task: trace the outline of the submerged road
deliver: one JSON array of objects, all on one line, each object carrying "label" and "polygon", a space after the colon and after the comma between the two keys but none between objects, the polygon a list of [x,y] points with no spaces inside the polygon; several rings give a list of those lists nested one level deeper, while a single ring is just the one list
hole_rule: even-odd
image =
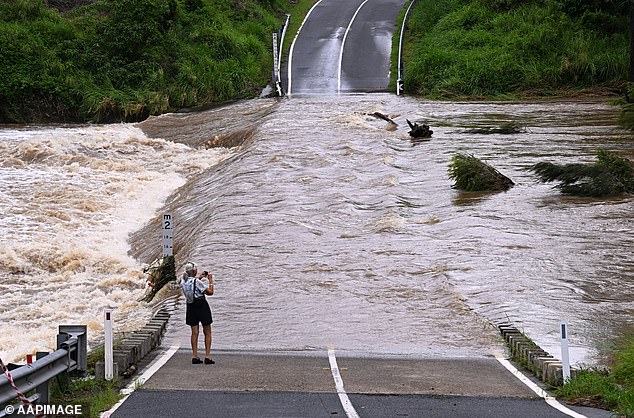
[{"label": "submerged road", "polygon": [[362,92],[385,91],[389,85],[391,44],[397,17],[405,2],[404,0],[322,0],[317,3],[308,16],[291,47],[283,84],[288,94],[335,94],[341,92]]}]

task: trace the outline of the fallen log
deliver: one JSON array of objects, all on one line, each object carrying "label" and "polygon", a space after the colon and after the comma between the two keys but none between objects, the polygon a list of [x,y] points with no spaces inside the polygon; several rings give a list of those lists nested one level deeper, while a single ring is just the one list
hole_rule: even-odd
[{"label": "fallen log", "polygon": [[420,125],[417,123],[413,123],[406,119],[407,122],[411,130],[407,133],[413,138],[430,138],[434,132],[430,128],[430,126],[425,124]]},{"label": "fallen log", "polygon": [[366,115],[375,117],[381,119],[389,123],[396,125],[399,125],[386,115],[382,113],[378,112],[373,112],[375,113],[369,113]]}]

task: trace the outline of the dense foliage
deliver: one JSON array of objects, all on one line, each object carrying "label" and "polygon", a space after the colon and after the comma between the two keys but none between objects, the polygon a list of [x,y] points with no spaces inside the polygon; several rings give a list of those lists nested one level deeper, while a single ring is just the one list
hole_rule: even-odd
[{"label": "dense foliage", "polygon": [[272,64],[271,33],[278,29],[282,21],[281,16],[288,4],[282,0],[100,0],[63,14],[47,6],[45,0],[5,0],[0,3],[0,122],[50,120],[92,120],[96,121],[137,120],[172,109],[204,105],[257,94],[270,78]]},{"label": "dense foliage", "polygon": [[627,2],[619,0],[540,0],[536,1],[516,0],[418,0],[410,15],[404,55],[405,87],[407,91],[433,97],[525,95],[546,95],[568,90],[600,85],[611,88],[620,87],[628,74],[628,38]]},{"label": "dense foliage", "polygon": [[506,191],[514,185],[513,181],[488,164],[469,154],[458,153],[452,156],[451,162],[448,170],[449,176],[455,183],[453,187],[460,190],[467,191]]},{"label": "dense foliage", "polygon": [[583,196],[592,196],[596,197],[622,194],[623,193],[634,193],[634,164],[629,159],[621,157],[614,153],[599,148],[597,152],[597,161],[591,164],[574,163],[565,165],[546,162],[541,162],[532,166],[530,170],[536,173],[542,182],[549,182],[558,181],[559,183],[556,187],[560,189],[562,193]]}]

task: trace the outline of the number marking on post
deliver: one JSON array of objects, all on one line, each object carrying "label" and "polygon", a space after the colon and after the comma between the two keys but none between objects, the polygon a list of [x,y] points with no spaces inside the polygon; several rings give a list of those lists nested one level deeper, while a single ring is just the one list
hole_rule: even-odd
[{"label": "number marking on post", "polygon": [[171,213],[163,214],[162,229],[163,257],[169,256],[173,256],[173,219]]}]

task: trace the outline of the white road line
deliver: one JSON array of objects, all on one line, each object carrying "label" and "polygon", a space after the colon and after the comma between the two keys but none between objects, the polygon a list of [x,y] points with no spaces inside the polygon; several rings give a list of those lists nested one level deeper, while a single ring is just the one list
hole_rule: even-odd
[{"label": "white road line", "polygon": [[288,82],[287,95],[291,97],[292,91],[292,59],[294,47],[297,39],[304,25],[308,19],[313,10],[317,7],[322,0],[318,0],[307,13],[294,38],[289,51],[288,68]]},{"label": "white road line", "polygon": [[361,9],[369,0],[365,0],[357,9],[351,19],[349,23],[343,38],[340,53],[338,67],[338,77],[337,92],[339,95],[341,88],[342,64],[343,57],[343,53],[347,37],[352,25],[357,15]]},{"label": "white road line", "polygon": [[131,382],[125,388],[121,390],[121,393],[125,395],[122,399],[109,410],[100,415],[101,418],[109,418],[127,399],[139,385],[141,385],[151,378],[178,350],[181,347],[177,345],[171,347],[159,357],[156,359],[141,372],[140,375]]},{"label": "white road line", "polygon": [[359,416],[348,397],[344,389],[343,382],[340,374],[335,355],[335,349],[329,349],[328,351],[329,361],[333,378],[335,382],[337,393],[343,408],[348,418],[359,418]]},{"label": "white road line", "polygon": [[547,404],[565,414],[575,418],[587,418],[586,416],[578,413],[564,406],[529,379],[516,368],[506,359],[500,356],[496,355],[496,359],[508,370],[523,383],[539,396],[545,400]]}]

